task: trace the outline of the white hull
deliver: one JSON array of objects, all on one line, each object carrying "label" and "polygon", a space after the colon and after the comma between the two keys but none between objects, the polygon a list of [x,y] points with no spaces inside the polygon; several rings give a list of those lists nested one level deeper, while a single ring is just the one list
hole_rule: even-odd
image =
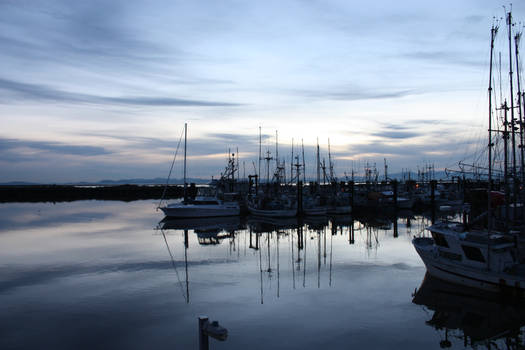
[{"label": "white hull", "polygon": [[265,217],[294,217],[298,214],[296,209],[284,209],[272,210],[256,209],[252,207],[248,207],[250,213],[253,215]]},{"label": "white hull", "polygon": [[453,283],[492,292],[499,292],[511,289],[521,290],[525,290],[525,276],[518,274],[501,273],[466,266],[460,263],[454,263],[447,259],[442,258],[430,243],[431,240],[427,241],[423,238],[417,238],[413,240],[414,247],[424,263],[429,274],[440,279]]},{"label": "white hull", "polygon": [[174,205],[160,208],[167,217],[174,218],[189,218],[212,217],[237,216],[240,215],[240,209],[238,205],[228,205],[224,204],[214,205],[195,205],[189,204],[187,205],[181,204],[177,205]]}]

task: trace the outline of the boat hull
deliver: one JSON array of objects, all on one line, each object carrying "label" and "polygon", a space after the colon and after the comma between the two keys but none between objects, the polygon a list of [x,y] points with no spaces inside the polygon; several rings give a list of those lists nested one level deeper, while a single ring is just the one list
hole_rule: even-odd
[{"label": "boat hull", "polygon": [[240,215],[240,208],[237,206],[189,206],[179,206],[171,207],[169,206],[160,208],[164,213],[167,217],[174,218],[194,218],[215,217],[236,216]]},{"label": "boat hull", "polygon": [[433,240],[429,238],[414,238],[413,244],[417,252],[423,261],[429,274],[437,278],[456,284],[492,292],[510,292],[522,295],[525,290],[525,276],[519,275],[495,273],[485,270],[470,268],[463,265],[449,262],[444,258],[439,256],[438,251],[432,246]]},{"label": "boat hull", "polygon": [[268,217],[294,217],[298,214],[296,209],[284,209],[270,210],[258,209],[248,206],[248,211],[249,209],[250,214],[257,216]]}]

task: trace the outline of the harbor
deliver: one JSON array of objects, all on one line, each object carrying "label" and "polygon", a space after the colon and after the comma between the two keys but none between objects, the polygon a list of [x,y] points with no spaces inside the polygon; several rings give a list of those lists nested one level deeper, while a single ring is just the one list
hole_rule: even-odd
[{"label": "harbor", "polygon": [[0,112],[5,126],[0,132],[0,349],[18,349],[262,349],[378,349],[525,349],[525,98],[521,51],[525,5],[473,1],[429,3],[362,3],[328,2],[203,3],[150,1],[77,3],[53,0],[28,4],[14,1],[0,3]]}]

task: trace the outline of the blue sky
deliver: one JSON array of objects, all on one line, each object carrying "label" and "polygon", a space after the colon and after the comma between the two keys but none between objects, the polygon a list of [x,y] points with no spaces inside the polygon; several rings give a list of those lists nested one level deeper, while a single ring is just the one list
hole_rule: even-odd
[{"label": "blue sky", "polygon": [[[0,182],[15,181],[59,182],[166,176],[184,123],[189,122],[188,158],[189,176],[209,178],[222,172],[228,150],[238,148],[247,173],[253,172],[252,161],[257,161],[259,125],[264,133],[263,148],[274,152],[274,131],[279,130],[280,154],[289,164],[291,141],[304,140],[308,160],[314,160],[314,146],[318,137],[324,158],[329,137],[338,177],[354,168],[358,173],[366,162],[381,167],[385,157],[392,172],[434,163],[437,168],[452,167],[460,160],[469,160],[483,148],[486,125],[490,26],[494,17],[504,17],[503,6],[493,1],[390,2],[322,1],[49,1],[3,0],[0,7]],[[502,52],[502,74],[505,81],[508,57],[503,20],[496,50]],[[514,3],[513,12],[516,21],[524,18],[525,5]],[[509,85],[501,83],[504,94]],[[313,162],[306,171],[313,173]]]}]

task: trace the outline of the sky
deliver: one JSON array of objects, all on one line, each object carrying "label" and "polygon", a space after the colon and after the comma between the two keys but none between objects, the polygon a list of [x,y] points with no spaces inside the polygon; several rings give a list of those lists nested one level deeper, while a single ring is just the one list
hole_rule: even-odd
[{"label": "sky", "polygon": [[[315,174],[315,145],[319,139],[321,158],[328,160],[328,139],[337,177],[343,178],[353,170],[362,173],[364,166],[376,164],[381,173],[385,157],[391,173],[410,168],[414,172],[430,163],[437,169],[456,168],[459,161],[474,162],[486,144],[488,105],[487,98],[491,25],[506,13],[501,3],[485,0],[425,2],[419,1],[274,1],[52,1],[0,0],[0,182],[19,181],[50,183],[167,177],[184,125],[188,123],[187,160],[189,177],[218,177],[226,164],[228,151],[239,152],[241,175],[253,174],[258,165],[259,127],[262,133],[262,148],[275,157],[276,130],[278,134],[279,158],[289,166],[293,139],[295,151],[304,143],[308,177]],[[496,68],[496,95],[509,95],[507,36],[504,18],[500,23],[495,59],[501,51],[501,81]],[[525,4],[516,3],[512,9],[517,31],[525,17]],[[180,148],[173,177],[182,176]]]}]

